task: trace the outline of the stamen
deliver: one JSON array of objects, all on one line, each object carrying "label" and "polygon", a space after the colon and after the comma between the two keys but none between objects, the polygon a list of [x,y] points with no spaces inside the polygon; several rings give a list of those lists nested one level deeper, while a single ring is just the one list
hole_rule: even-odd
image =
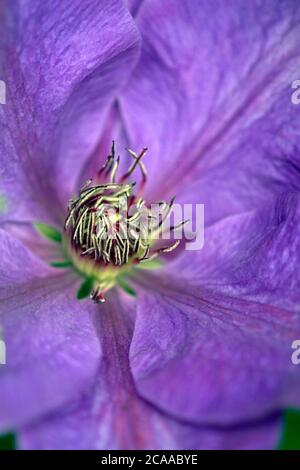
[{"label": "stamen", "polygon": [[114,183],[115,183],[115,178],[120,161],[120,157],[118,155],[117,161],[114,163],[113,168],[111,174],[111,182]]},{"label": "stamen", "polygon": [[108,167],[112,164],[110,163],[114,160],[115,152],[115,144],[114,139],[112,142],[111,155],[108,156],[105,163],[104,164],[100,169],[98,172],[97,176],[100,177],[104,171],[105,172],[107,173],[107,170],[109,173]]},{"label": "stamen", "polygon": [[[169,253],[176,249],[181,241],[177,240],[170,246],[159,249],[155,247],[156,241],[154,235],[159,236],[163,231],[164,222],[171,214],[175,198],[168,203],[164,200],[158,203],[160,210],[159,219],[154,215],[141,196],[141,187],[134,193],[136,183],[127,180],[139,166],[142,176],[142,183],[146,183],[147,171],[142,159],[148,150],[144,147],[139,154],[130,149],[126,149],[134,160],[128,169],[118,182],[117,175],[120,163],[120,157],[115,158],[115,144],[113,140],[110,154],[97,175],[102,178],[101,184],[96,184],[90,179],[81,188],[78,198],[70,199],[68,207],[69,211],[65,223],[65,229],[68,242],[68,247],[73,263],[80,272],[93,280],[94,288],[91,297],[96,302],[103,302],[105,292],[116,285],[127,284],[121,277],[130,269],[134,269],[136,265],[152,260],[162,253]],[[183,222],[176,226],[170,228],[172,232],[184,225]],[[153,230],[153,222],[156,224]]]},{"label": "stamen", "polygon": [[163,248],[158,251],[164,253],[169,253],[173,251],[177,248],[180,243],[180,240],[176,240],[170,247]]},{"label": "stamen", "polygon": [[135,161],[124,176],[123,175],[122,180],[125,179],[132,174],[135,169],[137,165],[139,165],[141,170],[142,176],[144,181],[146,181],[147,177],[147,173],[146,168],[142,161],[141,160],[143,156],[144,156],[148,149],[143,147],[142,151],[139,156],[133,151],[131,149],[127,148],[128,153],[135,159]]}]

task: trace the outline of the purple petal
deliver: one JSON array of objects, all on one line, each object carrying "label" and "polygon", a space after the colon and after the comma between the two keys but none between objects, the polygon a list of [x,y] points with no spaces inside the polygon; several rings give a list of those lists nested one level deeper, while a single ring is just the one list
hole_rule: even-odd
[{"label": "purple petal", "polygon": [[300,382],[299,371],[291,362],[292,342],[300,335],[300,318],[288,311],[223,294],[217,294],[211,290],[199,287],[190,288],[170,278],[166,280],[160,279],[156,286],[156,292],[142,296],[138,304],[137,320],[131,347],[130,362],[135,383],[139,394],[154,405],[178,418],[196,423],[206,423],[227,425],[247,420],[254,421],[287,405],[294,391],[299,393]]},{"label": "purple petal", "polygon": [[143,4],[145,0],[126,0],[126,2],[130,11],[133,17],[137,15],[139,10]]},{"label": "purple petal", "polygon": [[292,342],[300,336],[299,295],[299,198],[294,194],[288,194],[264,209],[227,218],[206,230],[204,247],[201,251],[185,252],[168,267],[163,279],[148,278],[143,280],[144,285],[155,289],[155,296],[146,295],[139,304],[137,322],[131,350],[131,365],[137,387],[142,396],[161,408],[178,416],[200,422],[212,422],[231,423],[243,419],[252,419],[288,405],[299,405],[300,378],[298,368],[291,363]]},{"label": "purple petal", "polygon": [[139,36],[133,21],[122,1],[88,0],[83,3],[79,0],[66,0],[62,2],[28,0],[24,1],[5,2],[1,19],[2,40],[1,59],[2,66],[1,79],[5,80],[7,89],[7,104],[0,107],[1,131],[1,191],[7,199],[8,211],[6,218],[14,217],[20,220],[27,220],[33,217],[46,219],[50,217],[61,220],[63,213],[61,204],[74,188],[83,162],[92,150],[103,129],[106,113],[116,93],[125,83],[137,59],[139,42]]},{"label": "purple petal", "polygon": [[95,326],[102,345],[103,357],[96,384],[87,397],[78,404],[74,404],[65,409],[44,417],[44,419],[26,427],[20,432],[20,446],[26,449],[149,449],[240,448],[273,448],[279,440],[280,421],[276,418],[249,426],[222,430],[200,427],[178,421],[157,411],[138,397],[133,383],[128,359],[130,342],[132,332],[131,311],[132,307],[123,305],[116,298],[109,301],[94,317]]},{"label": "purple petal", "polygon": [[[143,44],[140,62],[121,100],[122,115],[133,147],[147,145],[150,149],[148,162],[151,185],[149,191],[152,196],[179,193],[180,188],[189,190],[191,181],[196,181],[191,191],[182,198],[183,202],[204,202],[209,203],[209,217],[213,220],[244,207],[253,207],[253,193],[262,188],[262,183],[279,177],[275,167],[285,163],[296,143],[299,132],[299,121],[296,107],[291,104],[291,82],[298,77],[300,44],[300,11],[296,0],[275,3],[271,0],[260,2],[229,1],[225,3],[221,1],[169,1],[151,0],[143,3],[139,10],[136,20],[142,34]],[[261,174],[261,179],[250,190],[251,182],[247,178],[249,167],[251,176]],[[256,196],[264,200],[276,187],[276,181],[273,181],[273,187]],[[237,203],[235,198],[241,193],[243,197]]]},{"label": "purple petal", "polygon": [[287,190],[300,191],[300,154],[299,137],[300,131],[299,110],[297,106],[291,104],[290,97],[290,90],[287,86],[277,98],[272,107],[264,116],[253,123],[238,142],[235,148],[219,163],[201,174],[196,173],[195,180],[190,184],[178,195],[177,202],[183,203],[201,203],[205,205],[205,225],[211,224],[223,217],[248,210],[265,204],[282,192]]},{"label": "purple petal", "polygon": [[262,208],[226,218],[206,229],[204,247],[198,251],[185,251],[172,263],[168,265],[169,274],[180,273],[180,277],[190,284],[196,286],[202,285],[223,293],[241,298],[251,299],[267,304],[284,308],[290,310],[299,311],[300,291],[298,287],[300,283],[299,258],[300,250],[300,229],[299,225],[300,211],[300,197],[295,193],[286,193],[272,203],[266,205]]},{"label": "purple petal", "polygon": [[[134,425],[143,432],[148,434],[151,427],[152,439],[144,443],[144,447],[139,447],[140,441],[132,440],[130,447],[118,442],[116,435],[111,435],[106,442],[107,435],[111,430],[104,429],[105,423],[101,423],[100,419],[95,415],[92,402],[86,402],[75,408],[51,416],[44,420],[22,429],[18,436],[20,448],[27,450],[93,450],[110,449],[124,450],[131,449],[180,450],[189,449],[224,450],[275,449],[280,439],[281,425],[280,419],[271,419],[251,425],[229,428],[198,427],[175,420],[158,412],[144,403],[136,395],[135,399],[139,400],[141,413],[138,417],[142,421],[134,421]],[[126,429],[125,430],[132,433],[132,429]]]},{"label": "purple petal", "polygon": [[64,275],[54,275],[54,270],[46,267],[37,259],[19,242],[1,232],[1,252],[0,273],[1,277],[0,296],[0,319],[7,352],[7,364],[0,369],[0,426],[2,430],[14,429],[30,420],[37,419],[40,415],[63,405],[73,399],[78,399],[92,385],[100,356],[99,347],[89,315],[93,307],[88,301],[80,303],[75,297],[74,280]]}]

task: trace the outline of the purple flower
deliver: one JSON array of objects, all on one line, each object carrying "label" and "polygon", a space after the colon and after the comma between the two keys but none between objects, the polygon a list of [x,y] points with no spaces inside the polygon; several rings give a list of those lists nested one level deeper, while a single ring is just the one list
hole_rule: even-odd
[{"label": "purple flower", "polygon": [[[120,0],[26,0],[2,1],[0,78],[6,82],[6,105],[1,105],[0,180],[1,205],[0,320],[7,349],[7,364],[0,369],[0,429],[17,431],[21,449],[86,449],[189,448],[222,449],[273,448],[280,438],[282,408],[299,405],[300,373],[291,360],[291,343],[300,336],[299,205],[300,175],[300,108],[291,103],[291,84],[300,74],[300,9],[298,1],[188,0],[130,0],[128,7]],[[86,179],[96,174],[108,155],[113,138],[120,148],[150,148],[145,159],[149,174],[143,197],[150,201],[169,200],[176,194],[179,203],[205,203],[205,246],[198,252],[181,251],[167,258],[163,269],[141,271],[134,281],[138,296],[133,299],[116,287],[110,289],[104,305],[75,298],[81,279],[72,267],[52,268],[49,263],[55,261],[61,246],[42,239],[32,225],[37,222],[48,223],[62,231],[67,212],[67,201],[76,195]],[[120,171],[128,167],[129,160],[120,160]]]}]

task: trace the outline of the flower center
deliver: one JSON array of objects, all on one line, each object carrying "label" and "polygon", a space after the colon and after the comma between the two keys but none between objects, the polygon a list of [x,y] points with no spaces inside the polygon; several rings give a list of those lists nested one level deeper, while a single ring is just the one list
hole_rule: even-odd
[{"label": "flower center", "polygon": [[[163,223],[170,215],[174,200],[169,203],[162,201],[153,206],[149,207],[141,196],[147,178],[145,166],[141,160],[147,150],[145,147],[139,155],[131,150],[127,150],[133,159],[133,163],[125,174],[117,182],[117,174],[121,158],[115,156],[115,146],[113,141],[111,153],[93,181],[88,181],[81,189],[78,197],[69,201],[69,209],[65,224],[65,235],[66,247],[73,264],[80,273],[94,281],[94,288],[91,295],[94,301],[101,302],[105,300],[104,295],[107,290],[117,284],[122,285],[122,278],[128,274],[142,263],[148,263],[161,253],[171,251],[178,246],[179,240],[164,248],[157,248],[157,242],[163,231]],[[136,184],[129,180],[137,167],[141,169],[142,181],[136,190]]]}]

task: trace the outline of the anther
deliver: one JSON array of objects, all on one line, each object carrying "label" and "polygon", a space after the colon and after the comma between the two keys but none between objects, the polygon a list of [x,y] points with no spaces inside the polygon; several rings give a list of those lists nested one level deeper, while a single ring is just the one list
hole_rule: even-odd
[{"label": "anther", "polygon": [[[144,184],[147,177],[146,168],[142,160],[147,151],[146,147],[138,154],[131,149],[127,149],[134,161],[122,177],[118,179],[118,171],[121,157],[115,155],[115,144],[113,140],[111,149],[111,153],[97,175],[98,183],[88,180],[82,187],[77,198],[70,200],[68,206],[69,212],[65,222],[66,237],[68,241],[68,248],[74,264],[79,271],[95,281],[91,297],[95,302],[103,302],[105,292],[114,286],[124,270],[155,258],[161,253],[169,253],[177,248],[179,240],[164,248],[156,248],[156,238],[152,235],[159,235],[163,230],[164,221],[171,215],[175,197],[168,203],[162,200],[158,203],[160,210],[160,218],[153,230],[153,221],[157,221],[157,217],[147,205],[141,195],[141,186],[135,191],[136,183],[128,180],[139,166]],[[175,230],[179,226],[170,228]]]}]

